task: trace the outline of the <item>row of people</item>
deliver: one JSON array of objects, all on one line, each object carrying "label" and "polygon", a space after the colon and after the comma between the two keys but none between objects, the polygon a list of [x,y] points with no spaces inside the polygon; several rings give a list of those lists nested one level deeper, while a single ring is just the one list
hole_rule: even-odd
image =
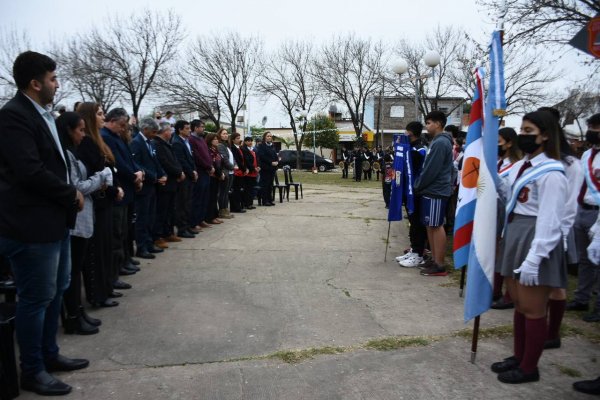
[{"label": "row of people", "polygon": [[[600,243],[598,210],[600,203],[600,161],[596,156],[600,148],[600,114],[593,115],[587,122],[586,140],[590,148],[579,161],[559,125],[560,116],[555,109],[543,108],[524,116],[520,134],[509,128],[500,129],[498,143],[498,173],[501,180],[501,195],[498,233],[505,232],[499,243],[499,255],[496,266],[494,301],[514,304],[514,352],[512,356],[491,366],[501,382],[518,383],[539,380],[537,365],[543,349],[560,348],[560,327],[565,310],[588,310],[592,291],[598,284],[598,266],[600,262]],[[443,129],[445,121],[442,115],[429,114],[426,119],[426,129],[432,140],[421,167],[424,150],[418,138],[422,127],[417,123],[410,123],[406,130],[412,146],[413,172],[416,178],[414,191],[417,196],[415,213],[409,215],[411,250],[396,258],[402,267],[421,267],[421,275],[447,275],[444,265],[445,235],[442,229],[446,203],[452,190],[452,139]],[[578,285],[573,303],[566,304],[567,271],[566,261],[579,264]],[[575,389],[592,393],[600,393],[600,379],[575,383]],[[596,308],[583,319],[588,322],[600,322],[600,296]],[[432,258],[424,262],[425,247],[429,242]],[[508,288],[508,295],[502,297],[501,290],[503,280]]]},{"label": "row of people", "polygon": [[10,264],[19,300],[16,311],[16,335],[20,350],[21,388],[45,395],[61,395],[71,392],[70,386],[51,375],[52,371],[70,371],[88,367],[89,360],[68,358],[60,354],[56,340],[59,318],[64,303],[66,333],[95,334],[102,322],[87,314],[82,303],[82,286],[88,303],[97,307],[115,307],[121,290],[132,288],[119,277],[140,272],[139,261],[133,257],[151,259],[168,247],[167,243],[193,238],[203,230],[233,218],[232,213],[253,209],[253,195],[258,175],[261,182],[260,200],[263,206],[273,205],[272,190],[273,175],[279,161],[272,145],[272,135],[266,132],[261,145],[254,149],[251,138],[242,139],[237,132],[229,137],[227,130],[205,134],[202,121],[158,121],[154,118],[141,119],[138,130],[131,129],[128,113],[120,107],[106,113],[98,103],[81,102],[73,112],[63,111],[55,121],[50,107],[58,86],[55,61],[43,54],[27,51],[16,57],[12,70],[19,91],[0,111],[0,194],[0,254]]}]

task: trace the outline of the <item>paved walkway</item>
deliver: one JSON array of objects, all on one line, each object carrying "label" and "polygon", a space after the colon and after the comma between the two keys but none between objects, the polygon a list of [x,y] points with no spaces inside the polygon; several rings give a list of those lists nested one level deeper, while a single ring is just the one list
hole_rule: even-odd
[{"label": "paved walkway", "polygon": [[[104,321],[99,334],[92,336],[65,335],[60,338],[63,355],[90,358],[91,366],[86,370],[58,375],[74,387],[72,399],[413,399],[588,399],[570,389],[575,379],[566,374],[580,372],[586,380],[600,375],[600,346],[578,335],[563,338],[563,348],[545,353],[540,364],[542,379],[539,383],[511,386],[499,383],[488,365],[511,354],[511,338],[506,335],[481,339],[476,365],[470,363],[470,338],[455,334],[470,327],[462,322],[462,300],[451,277],[421,277],[417,270],[399,268],[394,258],[407,244],[405,223],[393,223],[388,261],[384,263],[385,238],[388,228],[380,190],[313,186],[304,189],[304,199],[253,210],[217,227],[204,230],[197,238],[176,244],[153,261],[142,263],[142,272],[126,279],[135,287],[125,292],[119,307],[91,312]],[[510,325],[512,311],[491,311],[482,316],[482,328]],[[28,399],[36,397],[26,392],[19,398]],[[388,345],[395,349],[385,351],[377,350]]]}]

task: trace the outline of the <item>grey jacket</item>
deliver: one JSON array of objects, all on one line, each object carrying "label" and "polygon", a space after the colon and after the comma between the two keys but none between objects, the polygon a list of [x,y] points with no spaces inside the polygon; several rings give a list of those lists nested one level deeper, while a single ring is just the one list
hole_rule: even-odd
[{"label": "grey jacket", "polygon": [[84,207],[77,215],[75,227],[71,231],[71,235],[84,238],[90,238],[93,233],[94,220],[93,201],[91,194],[101,188],[103,184],[108,184],[107,179],[112,173],[106,168],[90,177],[87,176],[87,171],[83,163],[79,160],[67,149],[67,155],[70,162],[70,177],[71,183],[84,195]]},{"label": "grey jacket", "polygon": [[219,142],[217,146],[218,151],[222,158],[222,166],[224,170],[227,170],[226,173],[229,173],[229,171],[233,171],[234,167],[234,160],[230,159],[229,155],[228,146],[223,143]]},{"label": "grey jacket", "polygon": [[452,148],[452,136],[446,132],[435,136],[431,143],[423,165],[422,171],[414,186],[415,194],[435,198],[447,198],[451,196],[452,192],[452,173],[453,169]]}]

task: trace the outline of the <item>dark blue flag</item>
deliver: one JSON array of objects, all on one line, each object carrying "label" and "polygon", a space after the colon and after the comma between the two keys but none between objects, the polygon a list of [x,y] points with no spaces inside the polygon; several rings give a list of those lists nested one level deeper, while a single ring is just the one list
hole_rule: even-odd
[{"label": "dark blue flag", "polygon": [[412,214],[414,207],[413,186],[412,165],[410,152],[411,146],[407,135],[401,134],[395,134],[393,139],[394,153],[394,178],[391,183],[391,196],[388,217],[388,221],[397,221],[402,220],[402,205],[405,204],[408,213]]}]

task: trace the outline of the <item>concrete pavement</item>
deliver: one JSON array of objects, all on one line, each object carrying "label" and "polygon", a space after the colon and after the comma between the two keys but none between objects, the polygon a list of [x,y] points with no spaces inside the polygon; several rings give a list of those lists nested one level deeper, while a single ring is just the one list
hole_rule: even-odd
[{"label": "concrete pavement", "polygon": [[[85,370],[56,375],[74,387],[72,399],[496,399],[515,398],[558,399],[586,399],[571,389],[572,381],[600,376],[600,346],[579,335],[563,338],[563,348],[545,352],[540,363],[541,382],[512,386],[499,383],[488,365],[511,354],[512,339],[506,336],[481,339],[476,364],[470,364],[470,340],[454,334],[472,326],[462,321],[462,301],[450,277],[421,277],[416,269],[401,269],[393,259],[407,246],[407,230],[404,222],[393,222],[388,262],[384,262],[385,238],[388,226],[380,190],[361,188],[359,183],[355,189],[316,185],[304,188],[304,200],[279,203],[274,207],[261,207],[200,233],[197,238],[174,244],[154,261],[143,261],[141,272],[124,280],[132,284],[117,308],[92,310],[91,314],[102,319],[101,333],[91,336],[61,335],[60,340],[63,355],[89,358],[92,364]],[[373,339],[419,336],[420,344],[382,352],[365,345]],[[512,311],[490,311],[482,316],[482,328],[511,325]],[[314,349],[315,356],[293,364],[284,362],[285,351]],[[36,398],[32,393],[23,392],[21,399]],[[581,378],[568,376],[580,372]]]}]

